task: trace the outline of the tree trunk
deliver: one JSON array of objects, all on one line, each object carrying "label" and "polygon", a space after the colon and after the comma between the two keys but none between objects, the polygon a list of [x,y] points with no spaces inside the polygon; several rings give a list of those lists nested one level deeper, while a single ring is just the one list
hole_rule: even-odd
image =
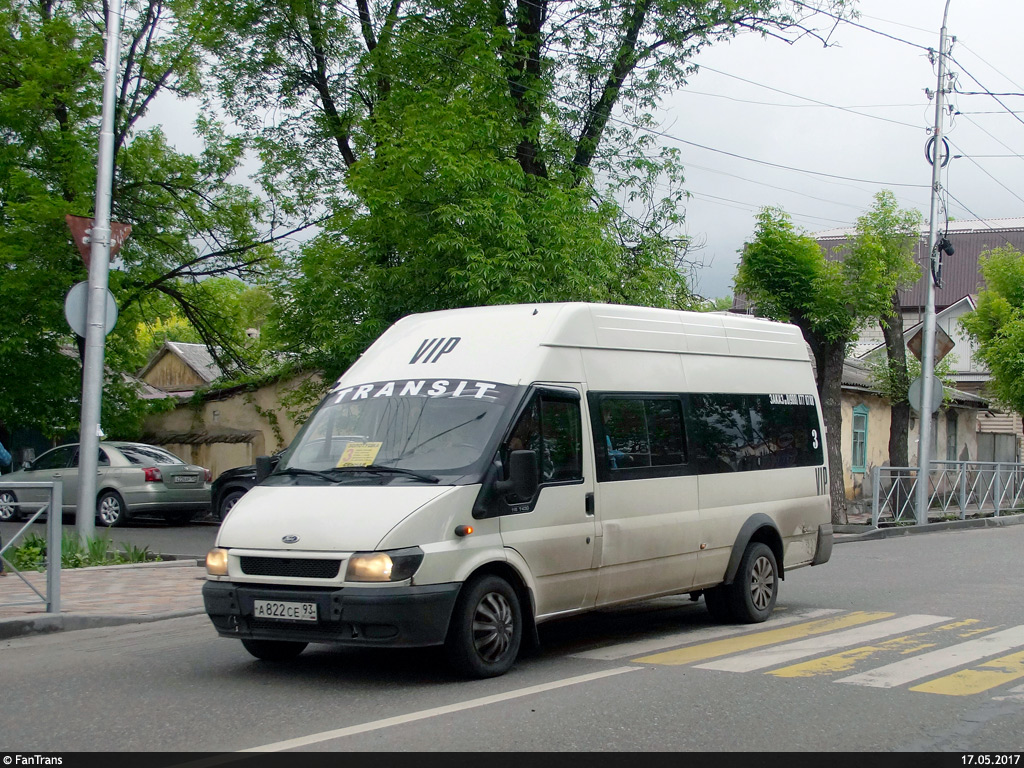
[{"label": "tree trunk", "polygon": [[814,337],[806,328],[800,327],[815,356],[817,386],[827,438],[827,462],[829,470],[829,484],[831,507],[831,519],[833,524],[844,524],[848,522],[847,516],[843,464],[841,451],[842,423],[841,381],[847,340],[827,341]]},{"label": "tree trunk", "polygon": [[893,316],[884,320],[880,323],[886,346],[889,374],[891,382],[890,425],[888,448],[890,467],[909,467],[909,454],[908,441],[910,413],[910,407],[907,397],[909,382],[903,324],[898,292],[895,292],[892,300]]}]

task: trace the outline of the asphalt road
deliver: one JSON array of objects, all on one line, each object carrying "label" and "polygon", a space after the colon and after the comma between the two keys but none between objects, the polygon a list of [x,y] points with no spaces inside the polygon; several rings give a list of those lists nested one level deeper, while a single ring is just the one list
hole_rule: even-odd
[{"label": "asphalt road", "polygon": [[0,675],[4,700],[0,740],[6,749],[43,750],[216,751],[246,749],[338,751],[683,751],[997,751],[1019,753],[1024,749],[1024,563],[1024,525],[1003,528],[948,532],[839,545],[829,565],[792,572],[782,585],[776,616],[766,625],[722,627],[711,622],[702,604],[675,597],[545,625],[542,649],[499,679],[465,682],[451,676],[437,651],[350,651],[314,645],[295,661],[276,665],[252,660],[236,641],[217,638],[205,617],[16,639],[0,643]]}]

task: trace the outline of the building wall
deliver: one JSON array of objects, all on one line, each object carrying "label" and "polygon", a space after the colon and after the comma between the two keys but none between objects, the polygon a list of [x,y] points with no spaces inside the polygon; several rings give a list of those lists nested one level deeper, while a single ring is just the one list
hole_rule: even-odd
[{"label": "building wall", "polygon": [[174,355],[165,353],[146,374],[144,380],[153,386],[169,392],[180,391],[190,391],[206,386],[207,382],[200,377],[188,366],[183,363],[181,359]]},{"label": "building wall", "polygon": [[[847,499],[870,501],[872,494],[872,478],[874,467],[889,466],[888,447],[890,420],[889,402],[876,395],[849,390],[843,392],[841,450],[843,459],[844,485]],[[978,461],[978,423],[979,411],[974,408],[940,408],[933,434],[933,460],[947,460],[948,423],[946,414],[952,411],[956,416],[956,460]],[[854,408],[860,404],[868,408],[868,421],[865,472],[853,472],[853,422]],[[908,449],[911,466],[916,466],[918,461],[919,419],[911,419]]]},{"label": "building wall", "polygon": [[[304,374],[294,378],[266,385],[254,391],[237,392],[214,399],[210,397],[197,406],[184,402],[172,411],[150,417],[145,424],[146,439],[160,444],[184,460],[209,468],[215,478],[226,469],[253,464],[256,456],[270,454],[288,446],[303,423],[289,414],[289,409],[281,404],[282,399],[310,378],[314,387],[320,383],[319,374]],[[181,440],[169,441],[172,436],[184,436]]]}]

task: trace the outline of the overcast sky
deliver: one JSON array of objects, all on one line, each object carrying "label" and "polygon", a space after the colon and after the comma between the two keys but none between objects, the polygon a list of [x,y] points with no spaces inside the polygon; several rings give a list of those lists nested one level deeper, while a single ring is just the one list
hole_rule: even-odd
[{"label": "overcast sky", "polygon": [[[729,296],[740,247],[753,232],[755,213],[765,205],[781,206],[809,233],[853,224],[879,190],[888,186],[904,207],[916,207],[928,217],[931,170],[923,151],[936,116],[924,89],[936,90],[937,72],[923,48],[937,49],[945,0],[859,0],[860,24],[884,35],[840,22],[830,33],[828,48],[808,37],[793,45],[748,34],[708,49],[697,60],[702,67],[685,88],[665,99],[660,141],[681,151],[690,199],[686,206],[686,231],[701,246],[692,256],[705,265],[696,272],[696,291],[707,298]],[[989,95],[951,95],[951,102],[960,113],[944,124],[955,153],[966,156],[951,160],[941,181],[950,194],[949,215],[961,220],[1024,216],[1024,136],[1024,96],[998,96],[1005,108]],[[947,30],[957,38],[952,54],[960,92],[1024,93],[1024,58],[1022,54],[1023,0],[951,0]],[[157,103],[147,122],[163,124],[172,142],[184,151],[200,151],[198,143],[184,132],[182,105],[169,99]],[[801,170],[786,170],[763,162]]]},{"label": "overcast sky", "polygon": [[[707,297],[729,296],[740,247],[753,231],[755,213],[764,205],[782,206],[808,233],[853,224],[880,188],[889,187],[904,207],[915,207],[928,217],[931,170],[923,151],[936,115],[924,91],[936,89],[937,70],[920,47],[938,49],[945,0],[860,0],[857,23],[905,42],[841,23],[832,31],[829,49],[808,38],[792,46],[748,35],[707,50],[697,59],[702,68],[686,88],[667,99],[662,132],[687,141],[761,161],[864,181],[850,181],[776,168],[679,143],[686,172],[686,189],[693,195],[686,206],[687,234],[705,245],[693,255],[707,265],[697,273],[697,291]],[[944,124],[955,154],[941,180],[951,195],[948,215],[960,220],[1024,216],[1024,113],[1024,96],[998,96],[1007,109],[1021,111],[1015,118],[991,96],[955,95],[950,98],[959,115]],[[956,38],[951,71],[957,74],[958,91],[1024,94],[1024,58],[1021,54],[1024,4],[1021,0],[951,0],[947,31]]]}]

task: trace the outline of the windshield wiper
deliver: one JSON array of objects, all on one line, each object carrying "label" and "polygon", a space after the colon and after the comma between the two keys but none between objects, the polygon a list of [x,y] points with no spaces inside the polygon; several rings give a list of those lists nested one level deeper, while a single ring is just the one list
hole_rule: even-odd
[{"label": "windshield wiper", "polygon": [[364,466],[354,466],[333,468],[326,471],[332,473],[359,472],[368,472],[373,473],[377,472],[399,474],[413,477],[429,483],[439,483],[441,479],[436,476],[425,473],[403,468],[379,465],[377,463]]},{"label": "windshield wiper", "polygon": [[290,467],[273,472],[272,476],[282,475],[299,476],[313,476],[321,478],[333,484],[338,484],[340,481],[336,478],[324,472],[302,468]]}]

